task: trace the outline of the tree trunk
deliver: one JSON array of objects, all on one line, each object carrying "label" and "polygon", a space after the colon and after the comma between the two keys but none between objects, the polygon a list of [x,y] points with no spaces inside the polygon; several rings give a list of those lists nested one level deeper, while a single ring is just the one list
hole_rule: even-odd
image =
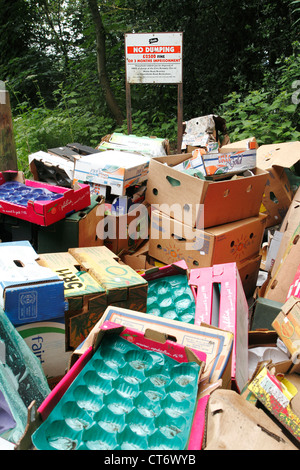
[{"label": "tree trunk", "polygon": [[10,104],[9,93],[5,91],[0,90],[0,171],[11,170],[18,170],[17,157],[14,137],[13,130],[12,117]]},{"label": "tree trunk", "polygon": [[100,84],[104,92],[106,102],[118,125],[122,124],[124,120],[124,117],[118,105],[110,86],[110,83],[107,75],[106,64],[105,32],[101,16],[98,9],[97,0],[87,0],[92,16],[95,25],[96,33],[97,56],[97,60],[98,74]]}]

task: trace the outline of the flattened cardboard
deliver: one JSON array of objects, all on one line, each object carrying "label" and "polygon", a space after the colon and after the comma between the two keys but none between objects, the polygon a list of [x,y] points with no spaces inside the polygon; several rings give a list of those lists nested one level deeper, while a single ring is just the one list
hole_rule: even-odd
[{"label": "flattened cardboard", "polygon": [[173,217],[182,222],[188,213],[189,226],[193,227],[204,228],[215,226],[255,216],[259,214],[263,194],[268,175],[266,171],[256,168],[253,172],[253,176],[242,177],[229,180],[211,181],[203,180],[171,168],[189,158],[192,154],[181,154],[150,159],[146,196],[146,201],[168,216],[173,208]]},{"label": "flattened cardboard", "polygon": [[214,227],[204,230],[198,230],[191,227],[165,215],[157,210],[152,210],[149,246],[149,255],[154,258],[167,264],[184,259],[190,269],[201,267],[208,267],[214,264],[219,264],[233,261],[238,263],[242,263],[253,256],[257,255],[260,249],[265,227],[265,216],[260,214],[258,216]]},{"label": "flattened cardboard", "polygon": [[89,338],[80,345],[73,353],[70,364],[71,365],[89,350],[92,343],[92,339],[104,322],[109,321],[115,323],[144,332],[149,329],[163,333],[167,337],[174,340],[178,343],[190,348],[203,352],[207,355],[207,359],[205,368],[202,374],[201,383],[213,383],[222,378],[222,387],[227,388],[231,388],[231,362],[233,342],[233,334],[207,325],[196,326],[187,324],[183,322],[171,320],[132,310],[110,306],[106,310],[102,317],[90,333]]},{"label": "flattened cardboard", "polygon": [[257,450],[299,450],[285,435],[280,427],[261,409],[259,409],[236,392],[230,390],[217,389],[211,394],[208,404],[206,441],[205,450],[240,450],[244,451]]}]

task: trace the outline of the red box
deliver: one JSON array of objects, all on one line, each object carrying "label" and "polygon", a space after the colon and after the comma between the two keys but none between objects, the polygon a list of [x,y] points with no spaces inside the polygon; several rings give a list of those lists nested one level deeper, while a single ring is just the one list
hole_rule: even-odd
[{"label": "red box", "polygon": [[28,189],[35,189],[39,188],[48,190],[61,196],[55,200],[49,201],[38,201],[28,200],[27,205],[21,205],[10,201],[0,200],[0,212],[21,219],[43,226],[48,226],[62,219],[69,213],[78,211],[85,208],[91,204],[90,193],[90,189],[89,185],[76,183],[74,189],[57,186],[37,181],[27,180],[24,181],[22,172],[8,171],[0,172],[0,188],[4,183],[11,182],[23,183]]}]

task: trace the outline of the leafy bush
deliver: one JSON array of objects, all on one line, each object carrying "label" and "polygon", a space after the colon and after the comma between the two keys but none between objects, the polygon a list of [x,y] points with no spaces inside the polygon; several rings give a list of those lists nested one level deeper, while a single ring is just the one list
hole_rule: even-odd
[{"label": "leafy bush", "polygon": [[[299,78],[300,62],[300,56],[296,52],[293,56],[286,58],[278,63],[278,68],[273,75],[269,73],[264,77],[264,88],[257,90],[252,90],[245,94],[233,92],[227,96],[226,100],[221,106],[219,110],[219,114],[226,119],[227,126],[231,141],[235,141],[255,136],[259,144],[267,144],[298,140],[300,139],[300,108],[299,104],[300,92],[300,82]],[[299,44],[295,44],[295,49],[299,49]]]}]

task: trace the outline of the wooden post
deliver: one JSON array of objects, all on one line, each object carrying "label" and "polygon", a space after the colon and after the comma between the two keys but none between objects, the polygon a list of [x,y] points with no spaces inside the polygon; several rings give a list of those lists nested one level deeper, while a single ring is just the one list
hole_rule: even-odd
[{"label": "wooden post", "polygon": [[17,157],[13,129],[12,116],[9,95],[8,91],[0,90],[0,171],[11,170],[18,170]]}]

